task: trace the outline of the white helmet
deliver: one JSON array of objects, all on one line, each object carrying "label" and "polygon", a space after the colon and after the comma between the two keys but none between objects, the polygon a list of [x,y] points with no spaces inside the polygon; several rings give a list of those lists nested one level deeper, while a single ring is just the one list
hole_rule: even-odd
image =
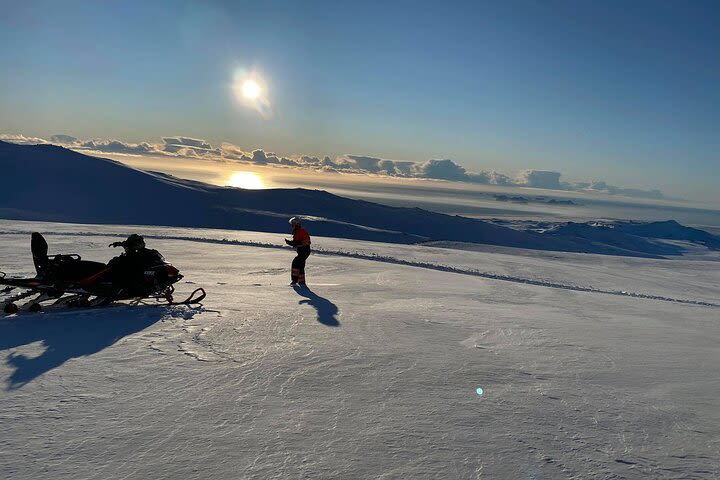
[{"label": "white helmet", "polygon": [[297,227],[301,226],[301,221],[299,217],[292,217],[289,221],[289,222],[293,227]]}]

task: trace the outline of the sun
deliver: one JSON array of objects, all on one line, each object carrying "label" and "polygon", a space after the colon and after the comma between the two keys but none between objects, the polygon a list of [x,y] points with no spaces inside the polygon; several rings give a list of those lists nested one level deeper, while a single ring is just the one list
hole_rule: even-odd
[{"label": "sun", "polygon": [[269,95],[271,90],[271,86],[266,77],[260,72],[256,70],[250,70],[242,68],[236,68],[233,74],[233,79],[231,85],[231,89],[234,97],[240,106],[253,109],[267,120],[273,116],[273,110]]},{"label": "sun", "polygon": [[253,80],[249,79],[244,81],[241,88],[242,93],[245,98],[252,100],[257,99],[261,92],[261,88],[257,82]]},{"label": "sun", "polygon": [[252,172],[244,171],[240,171],[238,172],[234,172],[230,177],[228,181],[228,186],[245,189],[262,189],[266,188],[260,175]]}]

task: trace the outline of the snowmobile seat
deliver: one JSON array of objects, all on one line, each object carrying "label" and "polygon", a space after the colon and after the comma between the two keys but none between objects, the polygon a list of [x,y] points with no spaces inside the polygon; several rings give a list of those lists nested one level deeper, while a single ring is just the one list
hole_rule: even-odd
[{"label": "snowmobile seat", "polygon": [[75,283],[97,274],[102,271],[108,269],[104,263],[91,261],[83,260],[77,255],[57,255],[50,258],[48,272],[48,276],[58,282],[65,283]]},{"label": "snowmobile seat", "polygon": [[47,256],[48,244],[42,235],[37,232],[33,232],[31,238],[31,249],[37,274],[37,277],[57,283],[72,283],[96,274],[107,267],[104,263],[82,260],[80,256],[76,254],[66,255],[59,255]]}]

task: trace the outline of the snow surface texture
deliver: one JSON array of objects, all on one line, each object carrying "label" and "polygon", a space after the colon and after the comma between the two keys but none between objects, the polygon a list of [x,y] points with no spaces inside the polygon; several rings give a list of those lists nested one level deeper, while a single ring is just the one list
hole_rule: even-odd
[{"label": "snow surface texture", "polygon": [[[13,275],[32,274],[28,231],[46,231],[51,253],[80,252],[86,259],[106,261],[113,253],[106,244],[132,231],[155,235],[147,244],[159,250],[186,275],[178,293],[203,285],[209,294],[203,307],[115,307],[10,316],[0,320],[0,377],[5,384],[0,396],[0,478],[106,479],[125,478],[415,478],[623,479],[718,478],[720,473],[719,307],[558,288],[522,281],[529,278],[560,285],[590,285],[599,290],[623,290],[716,304],[720,293],[720,254],[702,249],[688,257],[660,260],[469,246],[467,251],[437,247],[381,244],[314,237],[314,243],[329,254],[311,256],[308,263],[309,290],[296,291],[287,286],[292,251],[257,246],[281,243],[281,236],[251,232],[46,224],[0,221],[0,257],[3,269]],[[451,268],[494,273],[512,278],[497,279],[454,273]],[[417,266],[400,265],[392,258],[416,262]]]},{"label": "snow surface texture", "polygon": [[166,175],[135,170],[118,162],[88,156],[52,145],[17,145],[0,142],[0,165],[4,178],[4,188],[0,189],[0,218],[88,223],[166,225],[190,227],[228,228],[269,232],[286,232],[288,217],[301,215],[315,235],[409,244],[427,241],[473,242],[483,244],[567,252],[579,252],[660,258],[684,253],[685,248],[657,239],[683,239],[720,250],[720,239],[700,230],[684,227],[674,222],[663,222],[650,228],[630,224],[625,228],[610,228],[571,223],[540,233],[532,229],[520,230],[465,217],[445,215],[416,208],[391,207],[370,202],[349,199],[318,190],[292,189],[247,190],[218,187]]}]

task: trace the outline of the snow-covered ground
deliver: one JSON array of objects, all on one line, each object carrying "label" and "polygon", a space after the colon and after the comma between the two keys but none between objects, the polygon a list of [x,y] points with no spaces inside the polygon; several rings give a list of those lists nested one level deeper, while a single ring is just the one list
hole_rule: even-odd
[{"label": "snow-covered ground", "polygon": [[209,478],[488,478],[492,479],[719,478],[720,467],[720,253],[698,249],[686,256],[663,260],[448,244],[407,246],[314,237],[314,246],[325,251],[308,259],[309,290],[298,292],[287,286],[292,250],[266,247],[283,242],[278,234],[194,229],[50,224],[0,221],[0,269],[12,275],[32,274],[28,231],[45,231],[51,253],[81,252],[84,258],[107,261],[113,253],[106,245],[132,231],[140,233],[185,274],[178,294],[203,286],[209,292],[203,307],[118,306],[17,315],[0,319],[0,478],[24,479]]}]

